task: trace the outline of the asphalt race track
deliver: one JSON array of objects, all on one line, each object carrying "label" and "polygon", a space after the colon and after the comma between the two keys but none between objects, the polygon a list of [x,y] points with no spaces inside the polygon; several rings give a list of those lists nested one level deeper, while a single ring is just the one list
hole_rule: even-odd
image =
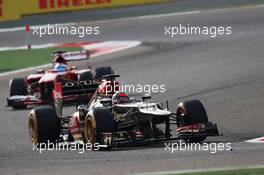
[{"label": "asphalt race track", "polygon": [[[0,77],[0,108],[1,112],[0,119],[0,174],[18,175],[23,174],[77,174],[81,173],[101,175],[105,174],[112,175],[130,174],[144,172],[208,168],[237,166],[260,165],[264,163],[264,145],[255,143],[245,143],[246,140],[264,136],[264,70],[264,8],[260,6],[253,6],[216,10],[203,10],[198,13],[182,14],[166,16],[143,18],[134,18],[119,20],[80,23],[76,25],[99,25],[102,29],[102,35],[87,39],[104,41],[109,40],[139,40],[143,42],[141,46],[124,51],[90,59],[94,67],[104,65],[111,65],[117,73],[121,75],[120,80],[127,83],[166,84],[166,92],[162,97],[169,100],[171,110],[175,110],[175,106],[180,102],[189,99],[199,99],[204,103],[211,121],[217,122],[220,130],[225,135],[214,138],[208,138],[206,142],[231,142],[233,150],[218,152],[214,154],[204,151],[177,151],[173,153],[166,151],[163,143],[159,144],[116,149],[111,151],[95,152],[89,151],[83,154],[69,151],[47,151],[41,154],[37,151],[33,151],[29,139],[27,127],[27,120],[30,109],[16,111],[5,107],[6,97],[9,93],[8,84],[10,78],[26,76],[29,72]],[[203,36],[190,36],[170,38],[164,35],[164,26],[175,26],[181,23],[197,26],[232,26],[232,35],[211,38]],[[9,46],[18,46],[23,44],[24,32],[16,32],[0,33],[0,47]],[[34,44],[54,42],[63,42],[81,40],[77,38],[53,37],[36,38],[32,38]],[[67,107],[63,113],[69,114],[74,111],[75,107]],[[154,94],[153,99],[160,99],[160,94]]]}]

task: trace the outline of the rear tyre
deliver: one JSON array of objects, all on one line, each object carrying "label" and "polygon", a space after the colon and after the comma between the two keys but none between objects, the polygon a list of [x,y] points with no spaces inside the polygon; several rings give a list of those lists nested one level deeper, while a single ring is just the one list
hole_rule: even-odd
[{"label": "rear tyre", "polygon": [[[179,104],[176,110],[178,127],[181,127],[189,125],[200,124],[198,123],[204,124],[208,123],[208,119],[206,111],[204,107],[200,101],[198,100],[189,100],[191,101],[186,101]],[[195,142],[195,143],[204,141],[207,137],[208,136],[198,136],[196,137],[192,137],[184,139],[186,142]]]},{"label": "rear tyre", "polygon": [[103,67],[99,67],[95,69],[95,79],[102,79],[103,76],[106,75],[114,74],[114,72],[111,66],[107,66]]},{"label": "rear tyre", "polygon": [[44,107],[38,107],[32,110],[29,115],[28,127],[31,140],[32,143],[39,146],[40,143],[54,142],[58,140],[59,139],[60,129],[60,120],[55,111],[52,107],[46,106],[42,106]]},{"label": "rear tyre", "polygon": [[[101,144],[105,144],[106,143],[102,143],[102,141],[100,137],[100,133],[113,133],[115,129],[114,119],[109,109],[105,108],[101,107],[103,108],[98,108],[94,109],[94,115],[92,116],[88,116],[85,121],[85,127],[84,131],[85,141],[87,142],[89,142],[94,146],[96,142],[97,143]],[[100,150],[110,150],[111,148],[111,143],[108,143],[106,148],[100,148]]]},{"label": "rear tyre", "polygon": [[[23,96],[27,94],[27,89],[25,81],[23,78],[13,78],[15,79],[11,79],[9,84],[10,88],[10,96],[20,95],[24,95]],[[26,105],[12,105],[13,109],[22,109],[26,108]]]}]

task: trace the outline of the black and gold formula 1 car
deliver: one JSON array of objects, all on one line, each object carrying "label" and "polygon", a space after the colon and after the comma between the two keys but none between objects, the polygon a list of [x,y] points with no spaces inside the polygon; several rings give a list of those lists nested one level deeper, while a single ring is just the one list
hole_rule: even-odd
[{"label": "black and gold formula 1 car", "polygon": [[[56,99],[56,103],[55,108],[51,107],[39,107],[32,110],[29,115],[29,133],[33,144],[49,142],[70,142],[81,141],[85,143],[90,143],[94,145],[103,145],[103,147],[109,149],[124,144],[132,144],[150,142],[159,142],[169,140],[182,139],[188,142],[202,142],[209,136],[218,136],[219,134],[216,124],[209,122],[205,108],[199,100],[191,100],[179,103],[174,112],[168,110],[168,105],[164,109],[160,103],[150,102],[151,96],[143,96],[141,100],[136,100],[129,97],[126,93],[120,92],[115,92],[106,95],[102,92],[106,85],[111,86],[117,83],[114,79],[119,75],[108,75],[102,82],[105,86],[100,85],[96,92],[87,105],[79,105],[76,110],[72,115],[66,116],[62,116],[62,106],[63,102],[61,98]],[[172,133],[172,130],[177,131]]]}]

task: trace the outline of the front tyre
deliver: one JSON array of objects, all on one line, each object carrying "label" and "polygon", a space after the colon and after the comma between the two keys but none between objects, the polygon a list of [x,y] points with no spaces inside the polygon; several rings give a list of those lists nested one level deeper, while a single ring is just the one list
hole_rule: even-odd
[{"label": "front tyre", "polygon": [[[198,100],[188,100],[190,101],[186,101],[179,104],[176,110],[177,122],[178,128],[177,130],[179,135],[181,135],[184,141],[188,142],[192,142],[196,143],[204,141],[207,137],[207,135],[205,135],[199,134],[199,129],[204,125],[208,123],[208,119],[206,111],[204,107],[200,101]],[[194,132],[194,136],[192,135],[193,133],[191,132]]]},{"label": "front tyre", "polygon": [[[10,93],[10,97],[13,96],[23,96],[27,94],[27,89],[25,80],[22,78],[14,78],[12,79],[11,79],[9,83]],[[27,105],[21,104],[19,105],[15,104],[17,105],[12,105],[13,109],[23,109],[27,107]]]},{"label": "front tyre", "polygon": [[46,106],[42,106],[44,107],[38,107],[32,110],[29,115],[28,125],[29,133],[31,140],[31,141],[34,145],[38,145],[42,143],[53,142],[57,141],[59,139],[60,129],[60,120],[55,111],[52,107]]},{"label": "front tyre", "polygon": [[99,108],[95,108],[93,112],[93,115],[88,115],[85,121],[85,125],[84,132],[85,141],[91,143],[93,146],[97,144],[103,145],[107,146],[103,148],[98,148],[101,150],[110,150],[111,148],[111,143],[109,142],[104,142],[106,141],[102,139],[102,137],[105,133],[112,134],[114,131],[114,120],[112,115],[108,108],[101,107]]}]

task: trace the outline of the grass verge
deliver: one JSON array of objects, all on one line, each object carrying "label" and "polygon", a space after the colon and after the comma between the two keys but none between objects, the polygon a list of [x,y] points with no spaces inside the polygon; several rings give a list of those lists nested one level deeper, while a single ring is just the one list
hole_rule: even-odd
[{"label": "grass verge", "polygon": [[29,67],[34,66],[36,66],[49,63],[51,62],[51,53],[54,51],[60,50],[73,51],[82,50],[81,48],[77,47],[71,47],[67,48],[48,48],[40,49],[22,50],[2,51],[0,51],[0,72],[10,71]]}]

